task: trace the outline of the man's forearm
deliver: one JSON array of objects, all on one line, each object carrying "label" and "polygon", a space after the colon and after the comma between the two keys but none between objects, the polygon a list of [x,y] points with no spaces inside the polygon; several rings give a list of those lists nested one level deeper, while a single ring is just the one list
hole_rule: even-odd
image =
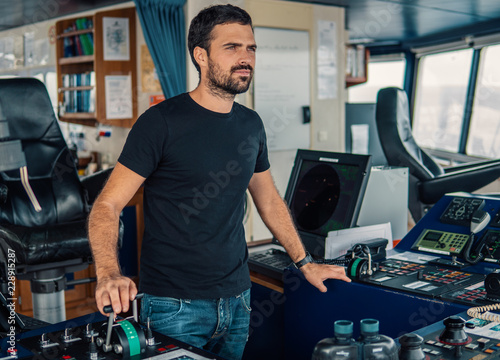
[{"label": "man's forearm", "polygon": [[89,240],[93,256],[96,269],[96,274],[98,279],[105,277],[120,275],[120,268],[118,262],[117,246],[119,234],[119,214],[109,205],[102,201],[97,200],[89,216],[88,230],[89,234]]},{"label": "man's forearm", "polygon": [[281,197],[278,195],[273,197],[271,205],[265,209],[262,209],[259,213],[265,224],[274,236],[286,250],[289,255],[294,262],[302,260],[305,256],[305,249],[294,224],[288,207]]}]

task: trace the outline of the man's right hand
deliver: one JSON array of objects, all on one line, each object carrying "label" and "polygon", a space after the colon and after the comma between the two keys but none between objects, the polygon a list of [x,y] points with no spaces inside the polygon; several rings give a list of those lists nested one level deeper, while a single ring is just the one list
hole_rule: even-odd
[{"label": "man's right hand", "polygon": [[98,279],[95,296],[98,309],[104,316],[109,316],[109,314],[104,313],[103,308],[108,305],[112,305],[113,311],[116,315],[122,312],[127,312],[131,301],[134,300],[137,293],[137,289],[135,283],[130,278],[120,275],[115,276],[109,276]]}]

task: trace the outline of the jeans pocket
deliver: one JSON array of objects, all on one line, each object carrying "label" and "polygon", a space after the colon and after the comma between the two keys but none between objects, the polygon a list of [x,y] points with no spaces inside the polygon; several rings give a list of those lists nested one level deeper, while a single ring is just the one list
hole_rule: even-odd
[{"label": "jeans pocket", "polygon": [[159,297],[147,295],[144,300],[143,298],[143,303],[145,300],[145,314],[146,318],[143,318],[143,322],[146,322],[148,316],[149,317],[150,323],[151,328],[153,329],[161,327],[176,317],[182,312],[183,308],[183,301],[179,299],[167,297]]},{"label": "jeans pocket", "polygon": [[249,313],[251,313],[252,310],[250,304],[250,289],[249,289],[240,294],[240,298],[243,308]]}]

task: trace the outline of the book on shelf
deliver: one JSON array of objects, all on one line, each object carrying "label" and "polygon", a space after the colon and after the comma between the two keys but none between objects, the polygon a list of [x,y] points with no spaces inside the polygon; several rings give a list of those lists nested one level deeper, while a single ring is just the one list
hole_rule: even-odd
[{"label": "book on shelf", "polygon": [[366,76],[365,65],[366,67],[366,54],[364,45],[349,45],[346,49],[346,76],[354,78],[362,78]]},{"label": "book on shelf", "polygon": [[[93,55],[94,49],[93,33],[91,31],[80,34],[71,36],[67,36],[63,38],[64,53],[64,57],[69,57],[87,55]],[[64,33],[73,32],[79,30],[83,30],[92,29],[93,25],[92,21],[86,18],[81,18],[76,20],[68,27],[64,31]]]},{"label": "book on shelf", "polygon": [[91,113],[95,112],[95,72],[93,71],[82,73],[64,74],[62,78],[63,88],[61,89],[63,92],[63,102],[61,110],[61,114],[72,113],[77,113],[81,112],[86,113]]}]

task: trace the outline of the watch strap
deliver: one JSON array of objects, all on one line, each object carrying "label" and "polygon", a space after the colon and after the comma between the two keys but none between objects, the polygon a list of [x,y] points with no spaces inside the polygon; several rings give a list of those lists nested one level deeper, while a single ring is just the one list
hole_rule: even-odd
[{"label": "watch strap", "polygon": [[309,252],[306,252],[306,256],[301,260],[297,262],[294,263],[294,266],[297,268],[295,269],[299,269],[303,266],[314,261],[312,257]]}]

